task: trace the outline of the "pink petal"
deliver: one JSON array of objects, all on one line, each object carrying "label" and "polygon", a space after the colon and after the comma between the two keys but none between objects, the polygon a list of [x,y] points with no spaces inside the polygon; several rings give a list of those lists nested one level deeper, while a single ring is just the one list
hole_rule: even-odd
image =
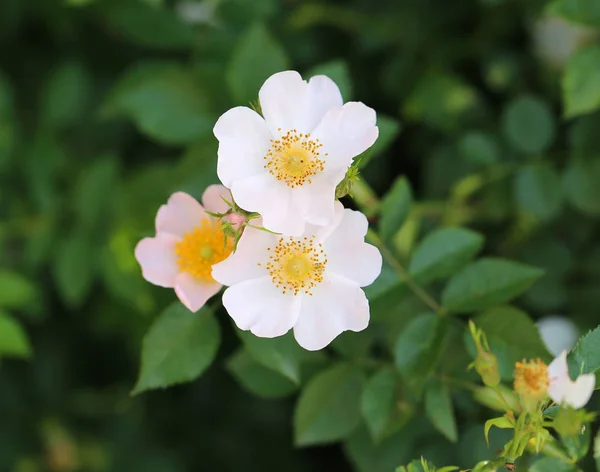
[{"label": "pink petal", "polygon": [[137,260],[141,267],[143,277],[152,284],[164,287],[173,287],[177,275],[179,271],[177,263],[177,257],[175,253],[175,244],[181,240],[177,237],[167,233],[159,233],[153,238],[144,238],[137,244],[134,253]]},{"label": "pink petal", "polygon": [[186,232],[189,232],[199,225],[203,219],[207,217],[201,205],[194,198],[187,194],[182,192],[177,192],[170,197],[166,205],[160,207],[156,217],[156,233],[160,232],[169,233],[176,236],[183,237]]},{"label": "pink petal", "polygon": [[223,198],[231,203],[232,197],[230,191],[222,185],[214,184],[207,187],[202,196],[202,205],[207,210],[214,213],[224,213],[228,211],[229,207]]},{"label": "pink petal", "polygon": [[222,286],[221,284],[214,282],[206,282],[200,281],[187,273],[181,273],[176,277],[174,286],[176,294],[180,300],[190,311],[195,312],[199,310],[211,297],[218,293]]}]

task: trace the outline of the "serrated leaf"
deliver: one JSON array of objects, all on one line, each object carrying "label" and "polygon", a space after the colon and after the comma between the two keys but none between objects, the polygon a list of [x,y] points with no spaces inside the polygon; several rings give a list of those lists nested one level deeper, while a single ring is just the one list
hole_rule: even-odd
[{"label": "serrated leaf", "polygon": [[542,270],[523,264],[499,258],[483,258],[467,266],[449,281],[442,294],[442,304],[449,311],[455,313],[464,313],[482,310],[507,302],[525,291],[543,274]]},{"label": "serrated leaf", "polygon": [[360,400],[364,378],[362,371],[357,367],[350,365],[339,364],[328,369],[312,378],[303,390],[300,396],[294,412],[294,432],[296,445],[304,446],[327,443],[343,439],[351,434],[360,425]]},{"label": "serrated leaf", "polygon": [[481,250],[485,239],[476,232],[463,228],[441,228],[428,234],[416,248],[410,262],[409,269],[410,275],[420,283],[425,284],[437,279],[444,278],[461,269]]},{"label": "serrated leaf", "polygon": [[278,398],[288,396],[296,390],[297,386],[292,381],[278,373],[261,365],[252,358],[245,349],[238,349],[227,361],[227,369],[245,389],[255,395],[265,398]]},{"label": "serrated leaf", "polygon": [[455,416],[453,407],[449,391],[446,385],[439,381],[434,381],[428,385],[425,394],[425,411],[428,418],[435,428],[441,433],[450,441],[454,443],[458,441],[458,434]]},{"label": "serrated leaf", "polygon": [[584,213],[594,216],[600,216],[600,186],[596,185],[600,178],[600,160],[594,159],[592,160],[577,160],[571,163],[563,175],[563,184],[565,195],[568,200],[575,208]]},{"label": "serrated leaf", "polygon": [[562,208],[563,196],[563,190],[560,177],[554,169],[547,165],[535,165],[525,167],[519,170],[515,179],[515,192],[516,200],[521,210],[542,220],[549,220],[557,216]]},{"label": "serrated leaf", "polygon": [[570,59],[567,64],[562,83],[564,110],[565,117],[570,118],[592,112],[600,107],[600,68],[597,67],[600,62],[600,45],[593,44],[577,51]]},{"label": "serrated leaf", "polygon": [[339,88],[345,103],[346,101],[352,100],[353,91],[351,74],[345,61],[339,60],[336,60],[320,64],[311,69],[305,78],[305,81],[316,75],[325,75],[335,82]]},{"label": "serrated leaf", "polygon": [[70,235],[63,240],[57,248],[53,270],[54,279],[60,295],[66,304],[72,307],[80,307],[89,293],[97,270],[97,260],[93,257],[94,253],[94,247],[86,234],[77,232]]},{"label": "serrated leaf", "polygon": [[569,368],[572,378],[582,374],[594,373],[600,369],[600,326],[580,338],[575,347],[568,356]]},{"label": "serrated leaf", "polygon": [[37,291],[32,282],[23,276],[15,272],[4,269],[0,269],[0,307],[5,308],[22,308],[29,304],[37,295]]},{"label": "serrated leaf", "polygon": [[405,328],[397,339],[394,352],[395,356],[395,363],[407,387],[419,398],[425,384],[437,365],[443,346],[442,342],[447,324],[447,320],[433,313],[427,313],[414,318]]},{"label": "serrated leaf", "polygon": [[533,96],[525,95],[510,101],[502,116],[502,124],[504,132],[508,140],[516,150],[526,153],[536,153],[544,151],[551,143],[553,139],[555,131],[555,125],[553,116],[547,104],[541,100]]},{"label": "serrated leaf", "polygon": [[219,326],[210,309],[206,306],[196,313],[191,312],[179,302],[175,302],[163,311],[159,317],[153,322],[145,336],[143,343],[140,376],[131,394],[136,395],[144,391],[159,388],[164,388],[177,384],[194,380],[200,376],[210,365],[215,358],[221,339]]},{"label": "serrated leaf", "polygon": [[243,33],[233,52],[227,69],[225,78],[234,101],[241,105],[246,105],[256,100],[260,88],[268,77],[277,72],[283,71],[288,68],[289,60],[283,48],[262,23],[254,23]]},{"label": "serrated leaf", "polygon": [[28,337],[22,327],[16,319],[7,314],[0,312],[0,357],[7,356],[26,358],[31,357],[32,352]]},{"label": "serrated leaf", "polygon": [[381,203],[379,228],[381,237],[386,241],[390,241],[399,230],[407,217],[412,203],[412,192],[410,184],[406,178],[403,176],[398,178],[383,199]]},{"label": "serrated leaf", "polygon": [[548,6],[546,10],[547,13],[552,16],[559,16],[569,21],[588,25],[594,27],[600,27],[600,3],[595,0],[556,0]]},{"label": "serrated leaf", "polygon": [[383,368],[371,376],[365,385],[361,400],[361,411],[374,442],[378,443],[383,439],[397,432],[408,420],[412,416],[412,412],[408,406],[402,411],[400,411],[400,402],[398,396],[398,386],[399,379],[397,373],[391,368]]}]

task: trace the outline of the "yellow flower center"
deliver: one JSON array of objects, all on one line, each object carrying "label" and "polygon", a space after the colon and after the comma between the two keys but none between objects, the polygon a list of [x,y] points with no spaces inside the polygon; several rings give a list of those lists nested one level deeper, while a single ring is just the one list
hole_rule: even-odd
[{"label": "yellow flower center", "polygon": [[514,387],[516,392],[523,396],[538,400],[542,400],[546,395],[549,384],[549,377],[546,364],[539,359],[527,361],[524,360],[515,364],[514,379]]},{"label": "yellow flower center", "polygon": [[266,161],[264,168],[269,170],[269,172],[279,180],[284,182],[291,188],[301,186],[307,182],[312,183],[311,177],[324,170],[324,161],[319,159],[320,155],[319,150],[322,146],[319,141],[310,139],[310,134],[298,133],[295,128],[285,134],[279,139],[275,140],[271,139],[271,147],[264,158]]},{"label": "yellow flower center", "polygon": [[267,248],[271,254],[265,266],[276,287],[281,289],[283,294],[291,292],[296,296],[301,292],[312,296],[312,290],[315,286],[323,281],[323,273],[327,263],[327,259],[321,244],[314,241],[315,237],[296,239],[291,237],[281,238],[275,248]]},{"label": "yellow flower center", "polygon": [[213,265],[222,261],[229,256],[233,249],[234,245],[232,238],[225,236],[224,232],[220,229],[220,220],[204,218],[200,225],[184,235],[183,239],[175,247],[175,252],[178,257],[177,262],[181,272],[185,272],[189,273],[198,279],[207,282],[214,282],[211,274]]}]

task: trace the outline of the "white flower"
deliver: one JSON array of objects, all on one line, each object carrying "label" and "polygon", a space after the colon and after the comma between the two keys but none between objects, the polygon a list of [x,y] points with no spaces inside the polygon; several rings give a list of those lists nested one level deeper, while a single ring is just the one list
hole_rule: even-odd
[{"label": "white flower", "polygon": [[551,399],[558,404],[565,404],[574,408],[581,408],[587,404],[594,390],[595,384],[595,374],[582,374],[574,381],[570,379],[566,357],[568,352],[565,349],[559,356],[554,359],[548,367],[549,384],[548,393]]},{"label": "white flower", "polygon": [[314,76],[306,83],[296,71],[284,71],[271,76],[260,89],[259,98],[264,118],[248,107],[235,107],[221,116],[214,127],[214,133],[219,141],[217,173],[223,184],[230,189],[237,204],[245,210],[261,213],[265,228],[296,237],[304,232],[305,224],[326,225],[333,223],[335,188],[343,179],[353,159],[371,146],[378,137],[375,111],[360,102],[349,102],[344,105],[339,89],[332,80],[324,76]]},{"label": "white flower", "polygon": [[362,331],[369,324],[369,308],[368,301],[361,287],[371,284],[381,272],[382,260],[379,250],[363,241],[369,224],[362,213],[343,208],[341,203],[335,202],[333,224],[323,227],[307,225],[305,233],[298,237],[280,236],[247,226],[239,242],[236,252],[224,261],[213,266],[212,275],[215,280],[230,287],[223,293],[223,304],[240,329],[249,330],[257,336],[270,338],[283,335],[293,327],[296,341],[307,350],[320,350],[345,330]]},{"label": "white flower", "polygon": [[575,346],[579,334],[576,326],[573,321],[566,317],[557,315],[552,315],[540,319],[537,323],[541,338],[550,352],[555,356],[559,354],[564,350],[570,350]]}]

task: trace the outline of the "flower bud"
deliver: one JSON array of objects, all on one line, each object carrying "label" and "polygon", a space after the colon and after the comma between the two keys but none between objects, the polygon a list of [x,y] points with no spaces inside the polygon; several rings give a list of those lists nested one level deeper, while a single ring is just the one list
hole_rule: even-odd
[{"label": "flower bud", "polygon": [[500,375],[498,369],[498,363],[495,355],[490,352],[481,351],[478,354],[474,364],[475,369],[481,377],[483,382],[486,386],[493,387],[497,386],[500,382]]}]

